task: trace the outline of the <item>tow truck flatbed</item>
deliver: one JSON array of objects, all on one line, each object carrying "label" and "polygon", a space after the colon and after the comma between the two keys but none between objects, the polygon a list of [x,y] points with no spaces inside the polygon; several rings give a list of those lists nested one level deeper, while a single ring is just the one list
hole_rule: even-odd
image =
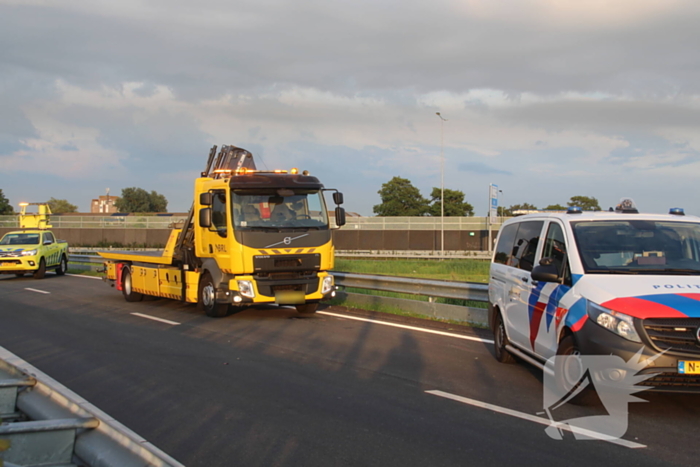
[{"label": "tow truck flatbed", "polygon": [[141,252],[127,251],[108,251],[110,252],[101,251],[97,254],[106,259],[125,261],[131,261],[137,263],[145,263],[167,265],[172,265],[172,255],[166,255],[164,251],[145,251]]}]

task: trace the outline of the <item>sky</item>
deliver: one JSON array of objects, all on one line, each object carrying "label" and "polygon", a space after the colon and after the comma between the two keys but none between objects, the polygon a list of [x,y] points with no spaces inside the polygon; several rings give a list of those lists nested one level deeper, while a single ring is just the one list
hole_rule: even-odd
[{"label": "sky", "polygon": [[498,184],[501,205],[529,203],[541,208],[581,195],[597,197],[603,210],[630,196],[643,212],[665,212],[676,205],[699,216],[700,137],[700,3],[695,0],[506,0],[350,0],[197,0],[61,0],[0,0],[0,188],[11,203],[66,199],[88,213],[91,199],[107,192],[118,196],[123,188],[139,187],[166,195],[169,212],[187,211],[192,201],[193,179],[203,170],[210,146],[235,145],[253,152],[259,169],[307,169],[327,186],[345,192],[345,209],[371,217],[382,185],[397,175],[410,180],[427,198],[434,186],[462,191],[478,216],[487,215],[489,183]]}]

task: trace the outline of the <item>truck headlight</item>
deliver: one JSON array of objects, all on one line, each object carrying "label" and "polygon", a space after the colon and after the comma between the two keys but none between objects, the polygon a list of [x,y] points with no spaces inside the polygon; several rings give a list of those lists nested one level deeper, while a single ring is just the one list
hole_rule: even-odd
[{"label": "truck headlight", "polygon": [[34,250],[26,250],[21,252],[21,255],[24,256],[32,256],[36,255],[38,250],[36,249],[32,249]]},{"label": "truck headlight", "polygon": [[323,278],[321,293],[325,294],[331,291],[333,287],[334,282],[333,280],[333,276],[327,276]]},{"label": "truck headlight", "polygon": [[239,293],[243,296],[250,298],[255,298],[255,293],[252,281],[244,280],[237,280]]},{"label": "truck headlight", "polygon": [[610,331],[628,340],[635,342],[642,342],[634,326],[634,318],[626,314],[608,309],[589,301],[587,307],[588,314],[597,324]]}]

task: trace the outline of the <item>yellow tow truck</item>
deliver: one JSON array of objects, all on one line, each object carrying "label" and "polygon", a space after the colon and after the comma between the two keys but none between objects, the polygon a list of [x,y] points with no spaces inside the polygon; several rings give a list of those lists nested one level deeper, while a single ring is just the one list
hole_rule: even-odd
[{"label": "yellow tow truck", "polygon": [[[50,217],[51,211],[48,203],[20,203],[19,223],[22,230],[8,232],[0,240],[0,274],[14,274],[19,277],[31,272],[36,280],[44,278],[46,271],[52,269],[59,275],[64,275],[67,269],[68,259],[68,245],[65,241],[56,239],[51,230]],[[37,213],[27,212],[28,206],[37,206]]]},{"label": "yellow tow truck", "polygon": [[234,146],[223,146],[217,156],[215,146],[210,150],[206,168],[194,182],[194,202],[186,220],[173,228],[165,249],[157,252],[99,252],[105,260],[106,280],[122,292],[127,302],[139,301],[146,295],[168,298],[197,304],[209,317],[223,317],[237,310],[259,304],[294,305],[299,313],[307,314],[316,312],[319,301],[335,296],[334,277],[327,272],[334,267],[334,250],[328,213],[323,193],[332,190],[335,207],[335,224],[341,227],[345,222],[342,193],[335,189],[326,189],[316,177],[296,169],[265,171],[257,170],[252,153]]}]

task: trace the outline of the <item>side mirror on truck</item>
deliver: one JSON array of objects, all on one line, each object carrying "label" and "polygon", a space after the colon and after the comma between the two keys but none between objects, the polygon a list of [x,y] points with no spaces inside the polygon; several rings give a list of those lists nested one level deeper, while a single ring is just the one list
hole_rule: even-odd
[{"label": "side mirror on truck", "polygon": [[206,206],[211,206],[213,202],[212,196],[212,192],[207,192],[205,193],[201,193],[200,196],[200,204]]},{"label": "side mirror on truck", "polygon": [[[339,206],[335,208],[335,217],[336,225],[339,227],[345,225],[346,221],[345,209]],[[335,193],[334,196],[335,198]],[[341,197],[342,199],[342,194]]]},{"label": "side mirror on truck", "polygon": [[199,226],[205,228],[210,228],[212,225],[212,208],[204,208],[199,211]]},{"label": "side mirror on truck", "polygon": [[336,205],[340,205],[344,203],[343,194],[340,192],[334,192],[333,194],[333,198],[334,202]]},{"label": "side mirror on truck", "polygon": [[563,281],[560,277],[559,272],[552,258],[547,257],[541,259],[539,265],[534,267],[531,272],[531,277],[533,281],[551,282],[560,283]]}]

